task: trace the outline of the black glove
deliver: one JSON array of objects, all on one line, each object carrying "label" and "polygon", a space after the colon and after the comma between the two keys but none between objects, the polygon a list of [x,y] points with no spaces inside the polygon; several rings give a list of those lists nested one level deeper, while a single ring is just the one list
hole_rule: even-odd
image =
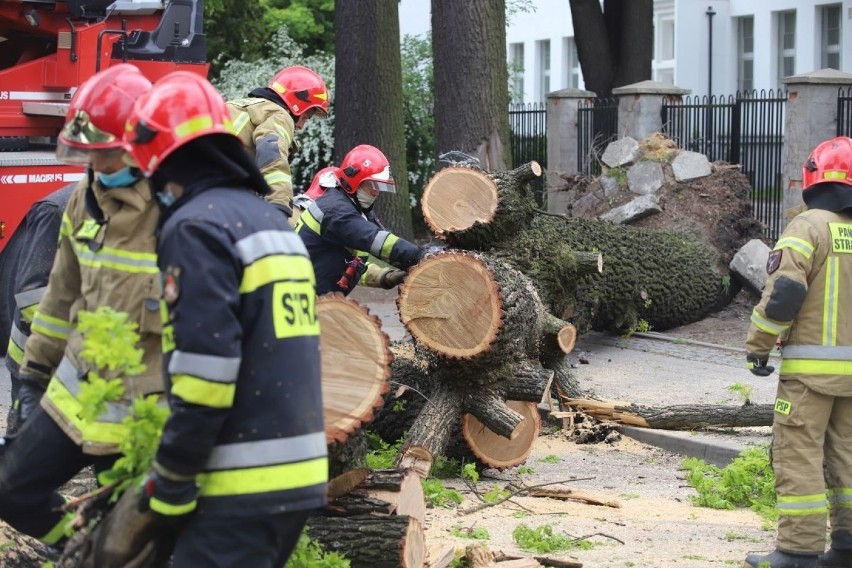
[{"label": "black glove", "polygon": [[199,490],[194,477],[184,476],[173,476],[168,477],[159,471],[165,469],[156,464],[141,481],[138,508],[140,512],[151,511],[162,521],[169,524],[176,524],[184,519],[196,509]]},{"label": "black glove", "polygon": [[395,287],[402,283],[407,275],[406,271],[395,269],[389,269],[383,273],[380,279],[380,286],[385,289],[390,289]]},{"label": "black glove", "polygon": [[39,382],[31,378],[25,377],[20,378],[21,383],[18,390],[17,399],[14,404],[17,406],[18,417],[17,422],[18,427],[23,424],[35,409],[39,406],[40,400],[45,391]]},{"label": "black glove", "polygon": [[755,376],[766,377],[770,375],[775,369],[775,367],[767,365],[768,361],[768,355],[763,355],[763,356],[752,354],[747,354],[747,367]]}]

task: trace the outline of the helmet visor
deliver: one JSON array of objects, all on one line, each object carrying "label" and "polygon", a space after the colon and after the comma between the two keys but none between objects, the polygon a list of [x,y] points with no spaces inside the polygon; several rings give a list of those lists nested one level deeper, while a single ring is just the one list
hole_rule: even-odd
[{"label": "helmet visor", "polygon": [[57,160],[63,163],[71,165],[87,166],[90,165],[99,158],[103,160],[111,160],[115,157],[119,157],[125,153],[124,148],[112,148],[90,149],[68,145],[60,138],[57,144],[56,153]]},{"label": "helmet visor", "polygon": [[397,193],[393,179],[388,182],[371,179],[363,181],[359,188],[377,195],[380,192]]},{"label": "helmet visor", "polygon": [[102,130],[92,123],[89,115],[86,111],[78,110],[72,119],[67,122],[60,133],[60,137],[69,144],[83,146],[103,147],[106,145],[118,144],[117,137],[112,133]]},{"label": "helmet visor", "polygon": [[319,106],[315,106],[308,109],[305,113],[308,119],[313,118],[323,120],[328,118],[328,114],[326,110]]}]

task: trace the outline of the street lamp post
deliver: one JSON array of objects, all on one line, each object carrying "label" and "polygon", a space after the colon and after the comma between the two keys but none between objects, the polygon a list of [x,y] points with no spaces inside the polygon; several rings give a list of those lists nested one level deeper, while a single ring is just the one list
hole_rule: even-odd
[{"label": "street lamp post", "polygon": [[712,95],[712,65],[713,59],[712,55],[713,41],[713,17],[716,13],[712,6],[709,6],[705,12],[708,17],[708,95]]}]

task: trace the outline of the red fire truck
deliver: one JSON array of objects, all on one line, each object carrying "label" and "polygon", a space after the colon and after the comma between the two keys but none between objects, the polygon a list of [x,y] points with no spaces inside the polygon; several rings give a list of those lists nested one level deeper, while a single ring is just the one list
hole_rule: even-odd
[{"label": "red fire truck", "polygon": [[81,169],[62,164],[55,159],[55,139],[62,125],[69,100],[78,86],[99,70],[125,61],[136,65],[152,81],[175,69],[191,70],[206,77],[207,71],[205,37],[203,33],[203,0],[0,0],[0,253],[34,201],[67,184],[83,178]]}]

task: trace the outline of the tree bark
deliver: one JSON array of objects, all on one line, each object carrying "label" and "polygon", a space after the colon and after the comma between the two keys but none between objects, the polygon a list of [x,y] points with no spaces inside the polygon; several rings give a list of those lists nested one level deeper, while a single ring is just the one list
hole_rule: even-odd
[{"label": "tree bark", "polygon": [[415,518],[407,516],[367,514],[348,517],[309,517],[307,524],[307,531],[310,538],[320,543],[324,551],[341,553],[351,561],[353,568],[421,568],[425,558],[425,538],[422,526]]},{"label": "tree bark", "polygon": [[774,410],[773,404],[733,406],[709,405],[680,405],[653,407],[617,401],[601,401],[589,399],[576,399],[565,397],[563,401],[564,406],[573,407],[600,420],[610,420],[633,426],[673,430],[692,430],[711,427],[748,427],[772,425]]},{"label": "tree bark", "polygon": [[504,0],[471,0],[463,2],[452,0],[432,0],[432,34],[435,92],[435,145],[438,156],[448,151],[459,151],[477,157],[482,168],[492,170],[505,170],[510,161],[510,140],[507,108],[509,103]]},{"label": "tree bark", "polygon": [[389,159],[396,184],[396,193],[383,195],[376,201],[375,210],[381,221],[396,234],[410,240],[414,237],[408,187],[403,105],[401,96],[402,86],[398,0],[360,0],[356,2],[337,2],[334,9],[335,35],[346,40],[336,42],[335,66],[334,125],[335,146],[333,154],[335,163],[339,163],[347,152],[358,144],[370,144],[380,149]]}]

